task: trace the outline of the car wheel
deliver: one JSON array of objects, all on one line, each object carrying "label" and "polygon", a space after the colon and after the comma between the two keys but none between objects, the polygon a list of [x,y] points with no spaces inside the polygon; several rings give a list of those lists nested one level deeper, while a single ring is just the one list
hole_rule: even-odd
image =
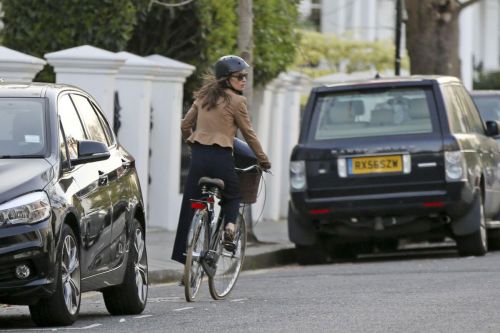
[{"label": "car wheel", "polygon": [[488,248],[486,227],[483,202],[481,196],[478,196],[471,208],[471,211],[463,218],[468,218],[473,219],[479,223],[479,230],[471,234],[463,236],[457,236],[455,240],[456,240],[458,251],[460,256],[482,256],[486,254]]},{"label": "car wheel", "polygon": [[302,265],[306,265],[321,264],[326,263],[327,259],[327,255],[321,243],[319,242],[313,245],[302,245],[296,244],[296,256],[298,264]]},{"label": "car wheel", "polygon": [[80,253],[78,243],[73,231],[66,223],[62,228],[62,240],[58,246],[56,288],[55,292],[51,297],[41,299],[35,304],[29,307],[32,320],[39,326],[61,326],[70,325],[77,319],[80,307],[81,298],[80,279]]},{"label": "car wheel", "polygon": [[134,224],[133,233],[131,238],[127,266],[123,283],[120,285],[107,288],[102,291],[105,305],[109,313],[113,315],[129,315],[142,313],[146,305],[148,290],[148,271],[147,256],[144,231],[138,220],[134,219]]}]

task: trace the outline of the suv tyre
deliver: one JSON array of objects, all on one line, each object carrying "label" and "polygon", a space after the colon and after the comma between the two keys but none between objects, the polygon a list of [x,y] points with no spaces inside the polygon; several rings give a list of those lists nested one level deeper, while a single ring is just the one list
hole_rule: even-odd
[{"label": "suv tyre", "polygon": [[468,235],[456,237],[457,248],[460,256],[482,256],[486,254],[487,250],[487,241],[486,226],[484,214],[484,208],[482,196],[478,195],[474,201],[474,203],[470,210],[462,219],[466,219],[468,223],[475,223],[476,220],[479,224],[479,229],[473,233]]}]

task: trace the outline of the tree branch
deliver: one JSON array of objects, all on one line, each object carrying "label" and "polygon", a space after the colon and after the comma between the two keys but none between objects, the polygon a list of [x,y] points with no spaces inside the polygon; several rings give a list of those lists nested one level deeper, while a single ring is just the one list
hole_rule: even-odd
[{"label": "tree branch", "polygon": [[462,10],[467,7],[471,5],[480,1],[482,0],[467,0],[469,1],[461,2],[460,3],[460,10]]}]

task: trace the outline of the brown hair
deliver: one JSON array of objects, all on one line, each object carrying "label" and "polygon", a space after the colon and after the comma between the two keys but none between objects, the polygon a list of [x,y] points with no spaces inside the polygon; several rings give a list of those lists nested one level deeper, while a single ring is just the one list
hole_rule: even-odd
[{"label": "brown hair", "polygon": [[205,74],[203,77],[203,83],[201,88],[194,92],[194,97],[202,102],[202,107],[209,110],[215,108],[217,105],[218,100],[222,97],[225,103],[229,103],[231,99],[230,95],[225,91],[228,87],[226,80],[227,80],[226,76],[218,80],[211,74]]}]

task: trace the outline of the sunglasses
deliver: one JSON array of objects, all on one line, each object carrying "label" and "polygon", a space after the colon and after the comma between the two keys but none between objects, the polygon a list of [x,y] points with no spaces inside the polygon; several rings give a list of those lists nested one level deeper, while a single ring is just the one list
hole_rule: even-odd
[{"label": "sunglasses", "polygon": [[233,77],[240,81],[244,81],[243,80],[248,78],[248,73],[239,73],[241,74],[230,76]]}]

